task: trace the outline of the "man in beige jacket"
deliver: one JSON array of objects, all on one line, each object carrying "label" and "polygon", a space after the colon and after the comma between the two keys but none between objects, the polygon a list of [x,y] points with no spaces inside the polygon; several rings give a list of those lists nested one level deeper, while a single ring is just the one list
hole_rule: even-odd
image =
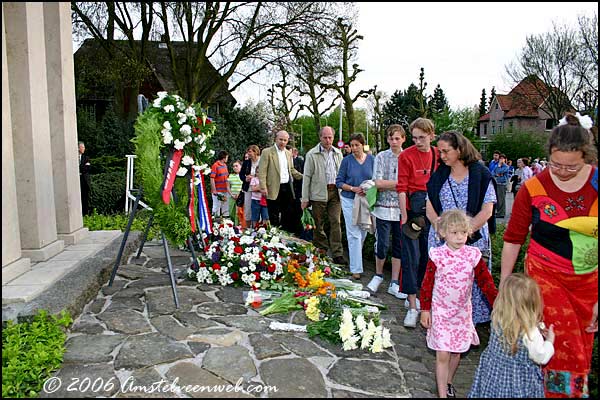
[{"label": "man in beige jacket", "polygon": [[[318,248],[325,250],[330,249],[335,263],[346,264],[343,251],[341,232],[341,203],[338,189],[334,183],[343,157],[341,151],[333,146],[335,130],[329,126],[324,126],[319,133],[320,143],[306,154],[304,168],[304,176],[302,188],[302,210],[311,205],[315,223],[313,244]],[[325,235],[324,226],[325,216],[327,214],[330,226],[329,235]]]},{"label": "man in beige jacket", "polygon": [[275,145],[264,149],[261,155],[258,170],[258,175],[261,191],[267,198],[269,217],[272,226],[280,227],[289,232],[293,232],[295,228],[293,225],[291,216],[294,196],[293,187],[293,181],[292,177],[296,179],[302,179],[303,175],[294,168],[290,151],[285,148],[289,140],[289,134],[284,130],[277,132],[275,139]]}]

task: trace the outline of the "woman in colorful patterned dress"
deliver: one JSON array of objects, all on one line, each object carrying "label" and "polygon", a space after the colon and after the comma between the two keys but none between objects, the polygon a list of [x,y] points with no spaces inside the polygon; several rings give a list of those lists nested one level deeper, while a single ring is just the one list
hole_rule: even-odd
[{"label": "woman in colorful patterned dress", "polygon": [[520,249],[530,231],[531,237],[525,261],[525,270],[540,286],[544,304],[544,320],[546,324],[553,324],[556,336],[554,356],[544,369],[546,397],[588,397],[587,379],[591,366],[594,332],[597,332],[598,291],[598,199],[597,168],[589,164],[596,160],[596,151],[587,127],[592,125],[589,117],[567,115],[552,132],[548,144],[548,168],[526,182],[518,193],[513,206],[511,218],[504,236],[501,265],[501,281],[511,274]]},{"label": "woman in colorful patterned dress", "polygon": [[471,221],[464,211],[455,209],[444,212],[437,223],[438,234],[445,240],[445,244],[439,247],[434,247],[429,250],[429,259],[421,291],[421,323],[427,330],[427,344],[430,349],[436,350],[436,379],[439,397],[457,397],[452,382],[460,361],[460,354],[469,350],[470,346],[479,344],[479,340],[472,317],[471,294],[475,278],[490,304],[494,302],[497,292],[491,275],[477,247],[465,245],[471,230]]},{"label": "woman in colorful patterned dress", "polygon": [[[426,208],[427,216],[432,224],[429,234],[428,244],[429,248],[442,246],[443,242],[436,234],[436,221],[442,212],[453,209],[465,210],[471,218],[471,227],[474,234],[469,244],[478,248],[487,262],[491,273],[491,243],[490,234],[495,232],[494,204],[497,200],[494,181],[489,170],[477,161],[482,158],[479,153],[467,138],[457,132],[449,131],[440,135],[437,144],[442,162],[427,184],[427,199]],[[476,283],[474,283],[472,300],[473,312],[473,322],[477,324],[490,321],[491,306],[487,302]]]}]

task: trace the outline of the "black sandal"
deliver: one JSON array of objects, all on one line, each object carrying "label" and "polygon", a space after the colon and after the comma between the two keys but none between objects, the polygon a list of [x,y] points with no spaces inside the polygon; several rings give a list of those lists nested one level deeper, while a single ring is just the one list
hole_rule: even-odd
[{"label": "black sandal", "polygon": [[456,398],[456,393],[455,389],[453,385],[449,383],[448,385],[447,383],[447,398]]}]

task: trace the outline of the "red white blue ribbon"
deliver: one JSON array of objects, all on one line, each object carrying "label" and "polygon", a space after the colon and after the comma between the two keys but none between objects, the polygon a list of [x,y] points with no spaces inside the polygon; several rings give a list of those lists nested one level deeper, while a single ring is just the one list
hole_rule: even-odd
[{"label": "red white blue ribbon", "polygon": [[199,180],[198,191],[198,211],[199,229],[204,232],[208,234],[212,234],[212,219],[211,214],[208,207],[208,202],[206,197],[206,193],[203,176],[199,173],[197,173],[196,176]]}]

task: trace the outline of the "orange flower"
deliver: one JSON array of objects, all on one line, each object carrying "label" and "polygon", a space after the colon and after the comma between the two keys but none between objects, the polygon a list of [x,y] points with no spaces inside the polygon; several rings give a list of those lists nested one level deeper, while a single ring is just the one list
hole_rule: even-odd
[{"label": "orange flower", "polygon": [[294,278],[300,288],[303,288],[307,286],[308,284],[308,283],[304,278],[300,272],[296,272],[294,276]]},{"label": "orange flower", "polygon": [[293,259],[288,262],[288,272],[292,274],[296,273],[299,267],[299,264],[297,260]]}]

